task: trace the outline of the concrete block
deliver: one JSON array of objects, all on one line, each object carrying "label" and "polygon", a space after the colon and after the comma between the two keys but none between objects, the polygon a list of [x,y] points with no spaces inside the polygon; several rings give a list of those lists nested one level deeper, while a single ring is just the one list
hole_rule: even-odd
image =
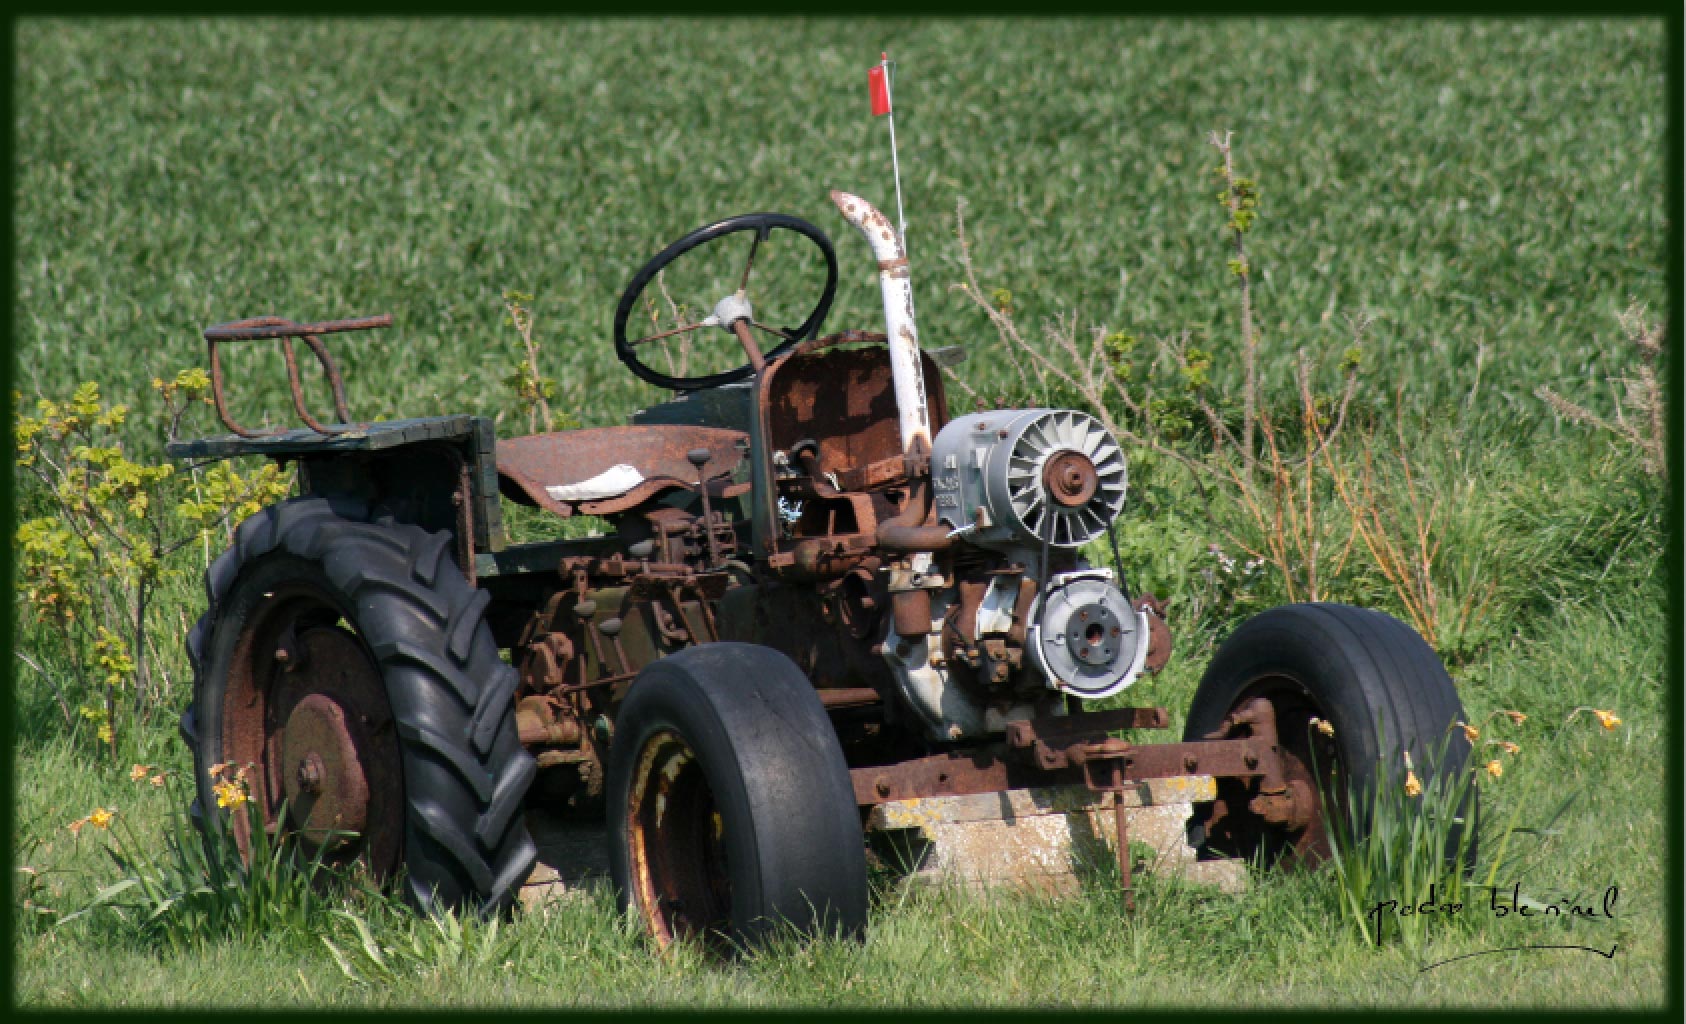
[{"label": "concrete block", "polygon": [[[1079,888],[1081,874],[1099,865],[1115,863],[1116,829],[1112,794],[1095,793],[1081,787],[1022,789],[990,794],[916,799],[878,805],[869,814],[867,830],[879,836],[880,857],[918,880],[946,879],[977,888],[1004,886],[1065,893]],[[1143,781],[1122,794],[1131,843],[1146,844],[1151,850],[1140,870],[1162,875],[1176,873],[1187,881],[1235,892],[1245,888],[1244,864],[1234,860],[1199,861],[1186,841],[1185,828],[1194,802],[1215,798],[1215,780],[1205,775]]]}]

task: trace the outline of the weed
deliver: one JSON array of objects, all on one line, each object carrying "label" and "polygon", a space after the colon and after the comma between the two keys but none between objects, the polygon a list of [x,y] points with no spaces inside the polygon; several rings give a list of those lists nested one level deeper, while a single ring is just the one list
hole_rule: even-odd
[{"label": "weed", "polygon": [[350,980],[360,985],[389,985],[407,976],[432,978],[451,971],[471,975],[511,963],[513,940],[496,916],[483,920],[472,915],[458,916],[453,910],[434,911],[420,918],[410,908],[389,898],[375,903],[378,926],[373,926],[365,916],[346,909],[333,910],[334,928],[338,943],[327,935],[320,936],[340,970]]},{"label": "weed", "polygon": [[[1332,874],[1343,914],[1368,945],[1380,946],[1394,938],[1419,951],[1433,932],[1479,929],[1481,914],[1464,910],[1483,901],[1495,902],[1501,889],[1521,886],[1560,831],[1559,825],[1581,793],[1580,787],[1557,787],[1555,805],[1543,813],[1538,824],[1522,825],[1523,802],[1511,801],[1508,815],[1500,816],[1494,798],[1504,786],[1518,785],[1505,766],[1523,753],[1523,743],[1488,735],[1495,726],[1521,727],[1528,715],[1511,709],[1490,713],[1478,726],[1459,721],[1430,753],[1432,764],[1441,764],[1456,730],[1478,751],[1459,772],[1428,772],[1426,781],[1417,775],[1408,752],[1404,754],[1405,777],[1397,784],[1355,785],[1346,796],[1347,813],[1329,805]],[[1566,727],[1582,713],[1590,714],[1606,732],[1621,727],[1621,719],[1611,711],[1584,706],[1572,710],[1562,723]],[[1549,761],[1550,750],[1533,751],[1535,760]],[[1559,728],[1550,743],[1558,743],[1568,730]]]},{"label": "weed", "polygon": [[[527,415],[529,433],[538,433],[541,421],[546,432],[558,429],[548,401],[556,395],[556,380],[540,373],[538,361],[538,347],[533,338],[532,294],[507,289],[502,295],[507,316],[506,323],[514,329],[522,343],[522,350],[515,355],[510,374],[504,377],[504,384],[515,395],[520,411]],[[579,426],[576,420],[569,426]]]},{"label": "weed", "polygon": [[[105,848],[122,877],[100,889],[89,904],[61,919],[59,927],[99,914],[115,919],[120,935],[145,945],[180,951],[227,939],[250,942],[282,935],[307,936],[325,926],[328,904],[321,891],[335,874],[322,860],[330,845],[324,842],[313,856],[306,856],[288,836],[271,834],[246,789],[246,769],[221,764],[212,769],[217,808],[205,812],[197,828],[186,816],[184,796],[174,791],[174,774],[139,765],[130,777],[168,790],[171,810],[160,853],[140,838],[118,811],[101,807],[66,826],[76,836],[86,827],[113,834],[114,841]],[[277,813],[277,821],[285,821],[285,805]]]},{"label": "weed", "polygon": [[[98,384],[88,380],[63,401],[40,397],[34,416],[19,414],[14,426],[18,466],[31,473],[52,513],[21,522],[16,537],[21,557],[17,583],[23,606],[56,634],[78,691],[95,690],[99,700],[78,707],[115,761],[120,713],[118,693],[132,689],[134,716],[146,719],[160,699],[147,661],[149,616],[157,589],[167,576],[180,570],[171,557],[231,517],[248,515],[289,491],[291,479],[270,463],[244,476],[221,464],[194,482],[195,495],[169,507],[165,487],[176,470],[172,463],[132,459],[120,431],[131,415],[128,405],[103,401]],[[159,422],[167,439],[174,436],[189,409],[204,398],[211,382],[201,369],[189,369],[169,381],[156,377],[151,384],[162,401]],[[55,695],[69,727],[72,695],[55,682]]]},{"label": "weed", "polygon": [[1634,302],[1617,318],[1626,340],[1635,348],[1639,360],[1632,377],[1612,378],[1610,383],[1622,385],[1622,389],[1616,400],[1614,422],[1604,419],[1584,406],[1563,398],[1548,386],[1542,385],[1534,392],[1561,416],[1573,422],[1592,426],[1623,438],[1637,450],[1639,462],[1645,472],[1660,476],[1666,475],[1666,404],[1657,376],[1657,364],[1665,352],[1666,333],[1662,325],[1648,320],[1644,304]]}]

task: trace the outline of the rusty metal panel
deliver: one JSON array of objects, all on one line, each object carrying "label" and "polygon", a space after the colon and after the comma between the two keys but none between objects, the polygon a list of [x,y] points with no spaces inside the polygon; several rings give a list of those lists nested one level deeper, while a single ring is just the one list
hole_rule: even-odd
[{"label": "rusty metal panel", "polygon": [[[762,379],[766,405],[770,450],[786,450],[800,440],[812,439],[819,443],[818,471],[838,474],[903,458],[888,351],[877,346],[852,349],[835,348],[788,356],[772,364]],[[933,424],[940,427],[947,419],[939,372],[932,364],[927,366],[933,401]],[[889,482],[898,476],[879,471],[872,479],[873,486]]]}]

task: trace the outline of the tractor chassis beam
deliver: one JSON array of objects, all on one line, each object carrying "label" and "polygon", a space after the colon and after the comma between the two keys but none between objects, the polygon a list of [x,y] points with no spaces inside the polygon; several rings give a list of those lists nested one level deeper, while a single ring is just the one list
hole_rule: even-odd
[{"label": "tractor chassis beam", "polygon": [[[1164,728],[1169,722],[1164,708],[1131,708],[1011,722],[1004,743],[959,753],[940,754],[893,764],[851,769],[851,779],[858,804],[863,807],[927,797],[970,795],[1030,787],[1076,786],[1117,795],[1145,780],[1197,775],[1254,780],[1261,795],[1281,795],[1287,791],[1271,707],[1264,701],[1253,701],[1239,708],[1225,728],[1234,738],[1158,744],[1137,744],[1108,735],[1118,729]],[[1129,850],[1123,799],[1115,799],[1120,875],[1127,903],[1132,903]]]}]

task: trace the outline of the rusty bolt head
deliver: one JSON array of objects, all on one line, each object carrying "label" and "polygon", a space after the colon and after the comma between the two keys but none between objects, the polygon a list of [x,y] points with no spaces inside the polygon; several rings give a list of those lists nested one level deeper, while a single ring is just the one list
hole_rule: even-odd
[{"label": "rusty bolt head", "polygon": [[1194,756],[1190,755],[1184,758],[1183,766],[1185,771],[1192,772],[1198,769],[1198,758]]},{"label": "rusty bolt head", "polygon": [[1246,753],[1243,759],[1247,768],[1252,769],[1257,767],[1259,760],[1255,754],[1251,753]]},{"label": "rusty bolt head", "polygon": [[888,797],[892,789],[891,784],[888,778],[880,775],[875,781],[874,786],[876,793],[881,797]]},{"label": "rusty bolt head", "polygon": [[320,792],[325,768],[322,760],[316,752],[310,752],[305,758],[299,761],[296,771],[299,788],[302,793],[315,794]]},{"label": "rusty bolt head", "polygon": [[911,646],[905,642],[900,642],[896,645],[895,652],[898,657],[905,658],[909,656],[911,652]]}]

